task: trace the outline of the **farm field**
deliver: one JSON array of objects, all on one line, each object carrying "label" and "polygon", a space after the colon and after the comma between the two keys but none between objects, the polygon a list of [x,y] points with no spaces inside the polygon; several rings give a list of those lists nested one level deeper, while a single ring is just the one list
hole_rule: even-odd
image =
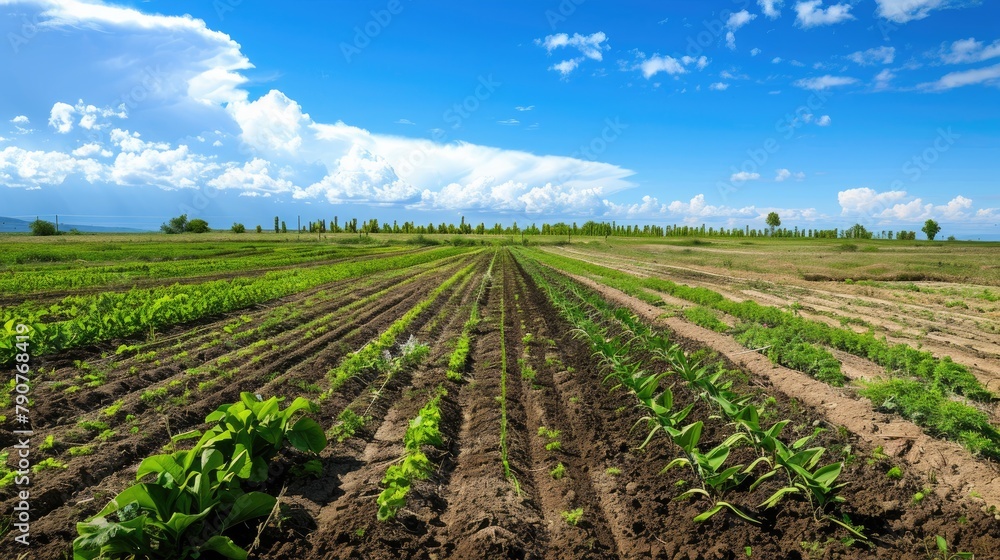
[{"label": "farm field", "polygon": [[[174,244],[158,236],[85,236],[60,244],[10,236],[0,257],[0,361],[12,380],[2,402],[0,501],[6,513],[18,504],[14,374],[29,353],[32,558],[72,558],[78,525],[97,516],[132,530],[143,517],[166,520],[186,502],[136,501],[130,493],[141,471],[145,490],[179,484],[183,457],[208,472],[233,467],[210,517],[186,518],[175,539],[145,529],[152,557],[177,557],[164,543],[213,548],[201,557],[269,558],[909,558],[994,557],[1000,543],[1000,417],[1000,277],[997,245],[826,240],[674,240],[536,237],[525,246],[513,238],[393,235],[311,237],[222,235]],[[208,441],[199,434],[242,406],[255,411],[268,449]],[[1,522],[0,557],[18,558],[15,519]],[[77,539],[78,558],[96,558],[108,540]],[[274,438],[269,423],[285,407],[304,402]],[[98,523],[90,527],[108,539],[143,538],[143,531],[114,536]],[[262,503],[237,515],[236,499]]]}]

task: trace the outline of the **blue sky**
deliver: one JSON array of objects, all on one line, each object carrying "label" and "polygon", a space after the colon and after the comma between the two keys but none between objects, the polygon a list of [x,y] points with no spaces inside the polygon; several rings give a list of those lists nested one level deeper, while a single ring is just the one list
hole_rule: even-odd
[{"label": "blue sky", "polygon": [[0,216],[60,216],[75,223],[152,227],[183,211],[223,228],[234,221],[268,226],[276,214],[286,221],[353,217],[385,220],[527,222],[587,219],[761,227],[768,211],[778,211],[786,225],[812,228],[864,223],[871,229],[916,229],[929,217],[959,236],[1000,233],[1000,196],[994,163],[1000,148],[1000,9],[995,3],[955,0],[601,2],[589,0],[422,3],[405,0],[274,3],[245,0],[120,2],[0,0],[0,71],[9,85],[0,91]]}]

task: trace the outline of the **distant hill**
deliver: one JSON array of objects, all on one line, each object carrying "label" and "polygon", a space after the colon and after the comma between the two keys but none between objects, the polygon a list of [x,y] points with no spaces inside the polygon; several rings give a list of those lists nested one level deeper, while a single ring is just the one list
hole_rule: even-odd
[{"label": "distant hill", "polygon": [[[148,231],[148,230],[120,227],[110,227],[86,225],[81,225],[66,223],[59,223],[59,229],[62,233],[75,229],[81,232],[96,233],[136,233]],[[0,233],[26,233],[30,232],[29,221],[5,217],[0,216]]]}]

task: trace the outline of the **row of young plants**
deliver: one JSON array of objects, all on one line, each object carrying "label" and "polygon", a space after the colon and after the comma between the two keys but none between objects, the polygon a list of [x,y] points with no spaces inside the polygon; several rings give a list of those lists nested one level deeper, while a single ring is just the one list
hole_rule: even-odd
[{"label": "row of young plants", "polygon": [[221,406],[206,417],[206,422],[216,424],[205,432],[195,430],[172,437],[174,443],[197,439],[191,449],[148,457],[141,462],[136,475],[138,483],[121,492],[93,517],[77,525],[78,535],[73,544],[74,558],[78,560],[139,558],[172,560],[203,557],[211,552],[232,559],[247,559],[248,553],[225,534],[249,521],[271,514],[278,499],[266,493],[247,489],[265,484],[269,476],[269,463],[287,444],[303,452],[318,454],[328,445],[322,429],[313,419],[297,413],[316,413],[318,405],[299,397],[286,408],[280,406],[282,399],[275,397],[265,400],[250,393],[242,393],[238,402]]},{"label": "row of young plants", "polygon": [[336,392],[349,380],[362,373],[378,366],[384,355],[396,342],[397,337],[404,332],[417,317],[437,300],[439,296],[468,275],[475,269],[477,263],[473,262],[455,273],[393,323],[390,327],[375,339],[367,343],[360,349],[349,354],[341,361],[339,365],[328,372],[327,376],[330,381],[330,387],[326,395]]},{"label": "row of young plants", "polygon": [[500,394],[498,398],[500,407],[500,448],[501,462],[505,478],[511,481],[516,494],[521,495],[520,484],[511,467],[509,459],[509,427],[507,401],[508,375],[508,364],[506,340],[506,299],[505,294],[506,280],[506,262],[509,257],[509,252],[504,251],[502,255],[501,271],[502,275],[500,285],[501,289],[499,325],[501,362],[500,367]]},{"label": "row of young plants", "polygon": [[45,290],[64,290],[98,286],[111,286],[129,284],[141,279],[180,279],[236,271],[244,272],[269,268],[346,258],[386,254],[387,248],[364,247],[299,246],[228,249],[213,251],[208,255],[185,259],[152,261],[147,255],[145,260],[115,261],[111,264],[45,263],[41,265],[12,267],[13,274],[0,276],[0,293],[11,294],[29,294]]},{"label": "row of young plants", "polygon": [[[531,257],[563,271],[598,277],[602,283],[648,301],[658,297],[648,290],[663,292],[730,315],[744,322],[748,332],[744,339],[755,348],[771,345],[779,362],[790,364],[809,362],[807,368],[822,375],[821,380],[838,383],[840,378],[831,367],[828,355],[807,350],[798,344],[824,344],[873,361],[885,367],[890,379],[866,382],[860,393],[881,410],[898,414],[922,427],[929,435],[958,442],[974,454],[1000,460],[1000,430],[990,422],[990,416],[975,406],[955,397],[964,397],[972,401],[989,402],[995,397],[965,367],[952,361],[949,357],[937,358],[930,353],[912,348],[904,344],[889,344],[884,338],[876,338],[872,331],[861,334],[803,318],[793,313],[751,301],[735,302],[709,289],[682,285],[659,278],[638,278],[616,270],[536,250]],[[812,365],[815,358],[828,365]]]},{"label": "row of young plants", "polygon": [[404,268],[469,252],[462,248],[442,248],[383,258],[365,260],[311,268],[273,271],[257,277],[215,281],[198,284],[146,288],[81,296],[70,296],[47,308],[39,308],[30,302],[11,308],[0,309],[0,366],[11,363],[15,354],[15,323],[27,324],[32,327],[32,345],[36,355],[51,354],[65,349],[143,333],[154,335],[159,328],[243,308],[300,292],[329,282],[358,277],[398,268]]},{"label": "row of young plants", "polygon": [[433,397],[409,423],[403,439],[405,451],[401,463],[389,466],[381,483],[386,487],[377,498],[378,511],[377,516],[378,521],[387,521],[395,518],[399,510],[405,506],[406,498],[415,480],[426,480],[434,470],[433,464],[421,448],[425,446],[442,447],[443,441],[440,426],[441,417],[440,400],[448,393],[443,387],[438,386]]},{"label": "row of young plants", "polygon": [[[701,523],[725,509],[754,524],[761,522],[744,508],[729,501],[728,496],[739,490],[750,492],[773,477],[786,481],[758,506],[761,510],[773,508],[790,495],[801,495],[810,502],[817,520],[828,520],[846,529],[857,539],[866,539],[848,520],[835,517],[835,505],[844,501],[838,494],[845,484],[837,481],[843,468],[842,462],[819,465],[826,448],[808,446],[811,436],[787,443],[779,436],[789,420],[780,420],[768,426],[761,425],[761,409],[751,402],[753,397],[731,391],[731,382],[721,381],[722,371],[712,372],[686,355],[680,347],[654,332],[626,309],[615,309],[597,295],[565,281],[545,277],[531,262],[525,262],[525,267],[563,317],[575,327],[575,334],[586,340],[608,373],[604,381],[615,384],[612,390],[626,388],[647,414],[642,420],[651,428],[642,448],[654,443],[656,435],[665,435],[680,455],[669,462],[664,471],[678,467],[689,468],[698,483],[678,496],[678,500],[701,497],[710,501],[710,507],[693,518]],[[733,432],[720,443],[711,447],[701,440],[705,422],[685,422],[697,402],[681,407],[674,399],[674,392],[663,382],[677,376],[712,409],[711,417],[720,415],[726,419]],[[748,464],[731,464],[730,453],[739,446],[752,447],[757,457]],[[648,370],[637,354],[650,351],[668,369],[659,373]],[[603,325],[615,325],[619,335]]]},{"label": "row of young plants", "polygon": [[466,369],[474,331],[480,322],[479,307],[488,287],[492,284],[493,267],[499,251],[497,249],[484,276],[472,303],[469,319],[464,323],[462,331],[456,343],[455,348],[450,356],[446,372],[446,378],[457,382],[461,381]]}]

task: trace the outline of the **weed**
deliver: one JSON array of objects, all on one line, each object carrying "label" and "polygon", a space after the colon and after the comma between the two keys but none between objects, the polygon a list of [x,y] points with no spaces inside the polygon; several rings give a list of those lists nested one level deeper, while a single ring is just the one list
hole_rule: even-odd
[{"label": "weed", "polygon": [[886,477],[891,480],[900,480],[903,474],[901,468],[897,466],[893,466],[886,474]]},{"label": "weed", "polygon": [[619,476],[621,473],[621,469],[616,467],[608,467],[605,472],[609,475],[612,476]]},{"label": "weed", "polygon": [[32,466],[32,471],[38,473],[50,469],[66,469],[67,465],[64,463],[53,458],[49,457],[39,462]]},{"label": "weed", "polygon": [[93,446],[89,445],[84,445],[82,446],[72,447],[67,450],[68,454],[72,457],[91,455],[94,451]]},{"label": "weed", "polygon": [[119,399],[104,409],[101,413],[106,417],[112,417],[116,415],[119,410],[120,410],[124,403],[124,399]]}]

